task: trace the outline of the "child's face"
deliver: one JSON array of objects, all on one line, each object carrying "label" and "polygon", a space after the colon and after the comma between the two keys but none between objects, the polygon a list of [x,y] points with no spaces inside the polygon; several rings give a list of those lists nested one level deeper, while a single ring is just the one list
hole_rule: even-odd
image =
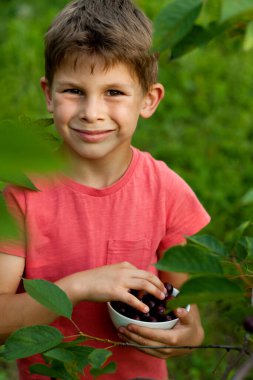
[{"label": "child's face", "polygon": [[[110,156],[114,159],[120,153],[124,154],[130,150],[131,140],[136,128],[139,116],[148,117],[154,112],[149,110],[151,101],[150,96],[144,94],[137,78],[133,76],[126,65],[119,63],[105,71],[102,61],[98,58],[91,62],[88,58],[84,58],[74,67],[66,64],[56,71],[51,88],[47,86],[46,79],[41,79],[42,87],[46,95],[48,111],[53,113],[55,124],[64,142],[65,147],[70,155],[85,159],[99,159]],[[95,66],[93,72],[90,65],[95,62]]]}]

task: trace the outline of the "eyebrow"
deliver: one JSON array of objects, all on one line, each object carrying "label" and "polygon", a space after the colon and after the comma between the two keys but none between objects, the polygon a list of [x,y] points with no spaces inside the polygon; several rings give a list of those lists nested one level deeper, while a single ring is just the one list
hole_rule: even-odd
[{"label": "eyebrow", "polygon": [[[103,85],[102,87],[105,88],[115,88],[113,87],[119,88],[132,89],[134,86],[130,84],[126,83],[116,82],[111,82],[113,83],[108,83]],[[57,81],[57,84],[61,86],[72,87],[76,87],[81,88],[83,87],[82,84],[75,82],[70,82],[62,80],[58,80],[60,81]]]}]

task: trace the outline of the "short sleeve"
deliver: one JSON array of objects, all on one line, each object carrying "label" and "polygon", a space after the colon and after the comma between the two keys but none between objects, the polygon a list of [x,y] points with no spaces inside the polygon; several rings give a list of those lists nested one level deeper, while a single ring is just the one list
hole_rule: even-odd
[{"label": "short sleeve", "polygon": [[182,178],[170,169],[169,172],[166,189],[167,193],[166,198],[167,202],[166,206],[167,210],[166,233],[159,246],[158,252],[163,252],[172,246],[183,243],[185,240],[185,236],[190,236],[196,234],[210,222],[210,216],[201,204],[193,190],[190,187]]},{"label": "short sleeve", "polygon": [[25,197],[24,193],[21,188],[16,187],[12,186],[8,186],[3,190],[3,195],[8,209],[10,213],[14,218],[17,222],[18,226],[18,237],[14,240],[4,240],[0,239],[0,252],[21,257],[25,257],[26,251],[25,222]]}]

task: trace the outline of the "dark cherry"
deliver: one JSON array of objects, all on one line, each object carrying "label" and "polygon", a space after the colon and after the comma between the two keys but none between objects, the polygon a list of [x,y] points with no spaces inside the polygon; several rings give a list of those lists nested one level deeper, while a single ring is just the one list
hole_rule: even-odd
[{"label": "dark cherry", "polygon": [[166,313],[166,309],[163,305],[159,304],[160,305],[155,306],[155,310],[154,310],[156,315],[159,316],[164,316]]},{"label": "dark cherry", "polygon": [[164,316],[165,321],[170,321],[174,319],[175,319],[172,315],[168,314]]},{"label": "dark cherry", "polygon": [[253,316],[249,316],[247,317],[246,317],[243,324],[246,331],[250,333],[253,333]]},{"label": "dark cherry", "polygon": [[150,310],[148,313],[143,313],[139,312],[135,309],[124,303],[119,301],[115,301],[111,302],[112,307],[121,314],[132,319],[150,322],[157,322],[170,321],[176,318],[176,317],[173,311],[167,312],[168,302],[175,297],[172,296],[173,288],[172,284],[165,282],[164,285],[166,289],[167,293],[165,299],[161,301],[152,295],[144,291],[140,291],[132,289],[128,291],[148,306]]},{"label": "dark cherry", "polygon": [[139,315],[137,315],[139,314],[135,315],[131,318],[134,320],[140,321],[141,319]]},{"label": "dark cherry", "polygon": [[166,282],[165,284],[164,282],[164,285],[166,289],[168,295],[171,295],[173,291],[173,287],[171,283]]}]

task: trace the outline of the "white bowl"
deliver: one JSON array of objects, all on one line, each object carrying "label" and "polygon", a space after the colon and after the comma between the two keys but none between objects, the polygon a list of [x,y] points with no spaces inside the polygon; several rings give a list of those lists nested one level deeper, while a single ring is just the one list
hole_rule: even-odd
[{"label": "white bowl", "polygon": [[[118,312],[112,307],[110,302],[107,303],[107,304],[110,317],[113,323],[117,330],[120,326],[126,326],[130,324],[133,324],[145,327],[147,327],[155,329],[165,329],[165,330],[173,328],[178,321],[178,317],[170,321],[160,322],[150,322],[135,320],[130,318],[123,315]],[[174,297],[178,295],[179,292],[180,291],[174,288],[172,294]],[[190,310],[190,305],[188,305],[184,308],[188,311]]]}]

